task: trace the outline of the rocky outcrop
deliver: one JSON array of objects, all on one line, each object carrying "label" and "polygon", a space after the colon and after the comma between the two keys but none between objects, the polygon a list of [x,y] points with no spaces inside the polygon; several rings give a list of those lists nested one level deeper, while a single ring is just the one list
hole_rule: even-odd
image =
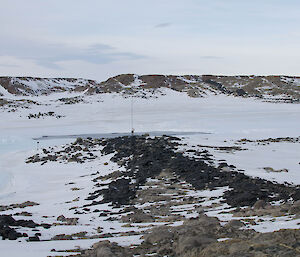
[{"label": "rocky outcrop", "polygon": [[300,230],[281,230],[277,232],[267,233],[261,233],[251,237],[247,239],[237,239],[227,240],[222,242],[211,244],[198,254],[195,256],[200,257],[205,257],[209,256],[211,257],[226,256],[230,257],[247,256],[253,256],[257,257],[261,256],[288,257],[299,256],[300,252],[299,246],[300,238]]},{"label": "rocky outcrop", "polygon": [[[50,224],[38,224],[31,220],[15,220],[12,216],[8,215],[0,215],[0,235],[4,241],[5,239],[14,240],[15,240],[21,237],[27,237],[29,236],[25,233],[21,233],[17,232],[16,228],[22,227],[31,228],[33,229],[39,226],[41,226],[45,228],[50,228]],[[28,240],[31,241],[39,241],[38,235],[33,236],[35,237],[29,237]]]},{"label": "rocky outcrop", "polygon": [[93,245],[92,249],[90,250],[85,251],[83,255],[80,256],[85,257],[131,257],[133,256],[130,250],[130,249],[125,248],[121,247],[116,243],[112,243],[106,240],[97,243]]},{"label": "rocky outcrop", "polygon": [[[28,158],[26,162],[31,163],[41,162],[42,165],[50,161],[62,161],[69,162],[73,161],[81,163],[87,160],[95,159],[102,154],[106,155],[113,154],[112,161],[124,167],[126,171],[117,171],[105,177],[112,180],[104,189],[101,182],[104,177],[101,176],[93,179],[99,189],[90,193],[86,200],[92,202],[84,207],[101,203],[112,203],[116,205],[122,205],[127,204],[135,197],[138,190],[145,184],[148,179],[156,177],[165,171],[170,171],[178,176],[178,179],[182,180],[192,185],[196,190],[213,189],[224,187],[228,187],[223,196],[225,202],[233,207],[252,206],[259,200],[270,202],[283,200],[285,202],[291,198],[296,201],[300,199],[300,188],[281,184],[277,184],[270,181],[259,178],[252,178],[236,170],[235,166],[222,162],[217,166],[213,165],[213,160],[206,150],[193,150],[193,157],[189,157],[183,153],[176,151],[181,141],[179,138],[166,136],[151,138],[146,136],[135,136],[131,137],[122,137],[106,139],[93,139],[89,138],[85,139],[79,138],[73,144],[67,145],[61,150],[54,152],[43,148],[43,153],[37,154]],[[240,148],[235,148],[235,150],[243,150]],[[104,199],[98,201],[99,197]],[[225,148],[226,151],[230,149]]]},{"label": "rocky outcrop", "polygon": [[[108,188],[94,191],[87,199],[93,201],[90,205],[96,205],[98,196],[103,196],[101,203],[112,203],[116,205],[128,204],[130,200],[134,198],[138,189],[146,183],[147,179],[157,177],[162,171],[169,170],[177,174],[178,178],[191,184],[196,190],[213,189],[228,186],[230,189],[226,191],[223,196],[225,202],[231,206],[237,207],[248,206],[253,206],[259,199],[268,202],[279,200],[286,201],[292,197],[294,200],[298,200],[298,188],[274,183],[260,178],[252,178],[244,174],[234,170],[234,166],[231,167],[225,163],[221,163],[218,167],[208,164],[207,161],[211,160],[206,151],[195,151],[195,157],[189,157],[180,152],[176,152],[176,148],[181,143],[179,138],[165,136],[161,137],[151,138],[140,136],[136,137],[124,137],[108,139],[104,139],[101,143],[104,147],[102,151],[103,154],[115,154],[110,160],[122,164],[126,169],[121,176],[108,184]],[[102,179],[100,176],[95,182]]]},{"label": "rocky outcrop", "polygon": [[11,209],[22,208],[30,207],[35,206],[40,204],[31,201],[27,201],[25,202],[24,202],[20,204],[13,204],[5,206],[3,205],[4,206],[0,206],[0,211],[13,210]]},{"label": "rocky outcrop", "polygon": [[253,256],[257,257],[262,256],[283,256],[287,257],[298,256],[300,252],[300,230],[282,230],[270,233],[258,233],[251,230],[242,230],[238,229],[237,222],[230,222],[224,227],[221,226],[217,218],[208,217],[205,215],[201,215],[197,218],[191,219],[187,221],[182,225],[178,227],[172,227],[162,226],[154,228],[151,232],[144,237],[144,242],[135,248],[120,247],[115,243],[111,243],[107,241],[100,242],[94,245],[91,249],[83,251],[80,256],[85,257],[89,257],[132,256],[147,256],[151,255],[158,256],[191,257],[215,257],[222,256],[226,257]]}]

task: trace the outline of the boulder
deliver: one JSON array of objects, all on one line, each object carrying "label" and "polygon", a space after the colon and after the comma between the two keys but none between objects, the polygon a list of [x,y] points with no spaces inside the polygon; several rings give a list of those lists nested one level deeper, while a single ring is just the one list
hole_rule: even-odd
[{"label": "boulder", "polygon": [[200,235],[198,236],[186,237],[182,237],[178,240],[175,252],[179,256],[183,256],[186,252],[191,251],[191,250],[195,252],[196,248],[198,250],[202,249],[209,244],[217,242],[218,241],[214,238],[210,238],[209,236],[204,235]]},{"label": "boulder", "polygon": [[230,227],[239,228],[245,226],[245,224],[239,220],[233,220],[229,221],[226,225],[226,227]]},{"label": "boulder", "polygon": [[266,202],[263,200],[260,200],[256,201],[257,202],[253,205],[253,209],[259,209],[267,207],[266,206]]},{"label": "boulder", "polygon": [[154,228],[151,232],[151,233],[145,236],[145,242],[152,244],[160,243],[165,244],[165,243],[170,241],[173,239],[174,235],[170,230],[168,227],[161,226],[161,227]]}]

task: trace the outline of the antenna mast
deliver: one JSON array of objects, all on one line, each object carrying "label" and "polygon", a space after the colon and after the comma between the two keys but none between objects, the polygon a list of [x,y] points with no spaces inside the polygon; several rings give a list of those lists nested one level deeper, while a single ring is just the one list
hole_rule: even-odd
[{"label": "antenna mast", "polygon": [[132,93],[131,100],[131,135],[133,136],[134,135],[133,120],[133,95]]}]

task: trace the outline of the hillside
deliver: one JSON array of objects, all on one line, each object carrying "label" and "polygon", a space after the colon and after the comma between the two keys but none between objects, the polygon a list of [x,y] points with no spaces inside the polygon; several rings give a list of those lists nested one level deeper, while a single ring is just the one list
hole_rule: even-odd
[{"label": "hillside", "polygon": [[67,78],[44,78],[22,77],[0,77],[0,96],[16,95],[19,96],[29,96],[48,95],[55,92],[83,92],[89,95],[105,93],[121,93],[126,94],[143,91],[158,92],[164,88],[169,88],[173,90],[186,93],[191,97],[202,97],[211,94],[222,94],[249,97],[262,98],[266,100],[279,101],[299,102],[300,96],[300,77],[278,76],[227,76],[205,75],[198,76],[194,75],[177,76],[169,75],[145,75],[123,74],[108,79],[108,80],[101,82],[94,80]]}]

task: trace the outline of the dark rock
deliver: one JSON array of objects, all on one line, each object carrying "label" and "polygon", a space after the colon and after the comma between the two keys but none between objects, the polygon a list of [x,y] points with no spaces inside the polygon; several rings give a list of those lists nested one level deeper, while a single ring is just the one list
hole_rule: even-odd
[{"label": "dark rock", "polygon": [[288,211],[290,214],[300,214],[300,200],[299,200],[295,202],[294,202]]},{"label": "dark rock", "polygon": [[39,237],[37,236],[32,236],[34,237],[29,237],[28,240],[29,242],[40,241]]},{"label": "dark rock", "polygon": [[15,222],[15,226],[19,226],[23,227],[34,228],[38,226],[39,226],[39,225],[31,220],[19,220]]},{"label": "dark rock", "polygon": [[204,235],[200,236],[199,235],[195,236],[187,237],[186,236],[179,238],[175,251],[177,254],[177,256],[183,256],[187,251],[191,251],[196,252],[203,248],[209,244],[217,242],[218,241],[214,238],[210,238],[209,236]]},{"label": "dark rock", "polygon": [[63,215],[61,215],[57,217],[57,221],[61,221],[62,222],[66,225],[76,225],[78,222],[79,218],[67,218]]},{"label": "dark rock", "polygon": [[226,225],[226,227],[232,227],[239,228],[245,226],[245,224],[239,220],[233,220],[229,221]]},{"label": "dark rock", "polygon": [[[258,200],[262,200],[266,202],[280,200],[286,201],[292,196],[296,200],[300,194],[298,189],[284,185],[277,184],[258,178],[251,178],[237,171],[224,171],[224,167],[235,168],[234,166],[221,161],[218,168],[213,167],[213,164],[208,164],[204,161],[210,160],[210,156],[202,160],[186,156],[179,152],[174,152],[178,144],[178,140],[175,142],[166,136],[152,138],[148,138],[141,136],[134,136],[132,137],[121,137],[102,140],[103,149],[101,154],[108,154],[115,153],[111,160],[123,165],[127,171],[115,173],[121,178],[114,177],[113,181],[108,185],[108,189],[97,190],[89,195],[88,200],[93,200],[103,195],[103,200],[98,203],[106,203],[110,202],[116,205],[121,205],[128,204],[130,199],[134,198],[137,190],[140,186],[144,185],[148,178],[153,178],[159,175],[163,170],[168,169],[174,171],[179,178],[193,185],[196,190],[211,189],[218,187],[229,186],[233,190],[226,191],[224,195],[225,202],[234,207],[247,206],[253,206]],[[95,200],[94,202],[85,206],[85,207],[98,204]],[[122,178],[123,174],[126,178]]]},{"label": "dark rock", "polygon": [[258,200],[253,206],[254,209],[258,209],[265,208],[266,204],[267,205],[265,201],[263,200]]},{"label": "dark rock", "polygon": [[12,216],[8,215],[0,215],[0,226],[9,226],[14,225],[16,221],[15,220]]},{"label": "dark rock", "polygon": [[115,243],[112,243],[106,240],[107,241],[102,241],[95,244],[93,246],[92,250],[88,250],[83,253],[82,256],[83,257],[128,257],[132,257],[133,256],[132,252],[128,249],[121,247]]},{"label": "dark rock", "polygon": [[151,233],[145,236],[145,242],[152,244],[161,243],[163,243],[172,240],[174,236],[175,235],[171,232],[170,231],[168,227],[160,226],[161,227],[154,228]]},{"label": "dark rock", "polygon": [[247,94],[244,89],[238,89],[235,91],[238,96],[243,96]]},{"label": "dark rock", "polygon": [[295,201],[300,200],[300,189],[298,189],[294,192],[293,192],[291,196],[294,200]]},{"label": "dark rock", "polygon": [[51,239],[54,240],[73,240],[73,237],[70,235],[62,234],[58,234],[60,235],[56,235]]},{"label": "dark rock", "polygon": [[16,227],[20,227],[35,228],[39,226],[41,226],[31,220],[15,220],[12,216],[6,215],[0,215],[0,237],[1,235],[3,240],[4,239],[15,240],[20,237],[27,237],[28,235],[24,233],[23,234],[19,233],[14,229],[16,228],[11,228],[11,226]]},{"label": "dark rock", "polygon": [[50,224],[43,223],[40,225],[46,229],[48,229],[52,226]]}]

